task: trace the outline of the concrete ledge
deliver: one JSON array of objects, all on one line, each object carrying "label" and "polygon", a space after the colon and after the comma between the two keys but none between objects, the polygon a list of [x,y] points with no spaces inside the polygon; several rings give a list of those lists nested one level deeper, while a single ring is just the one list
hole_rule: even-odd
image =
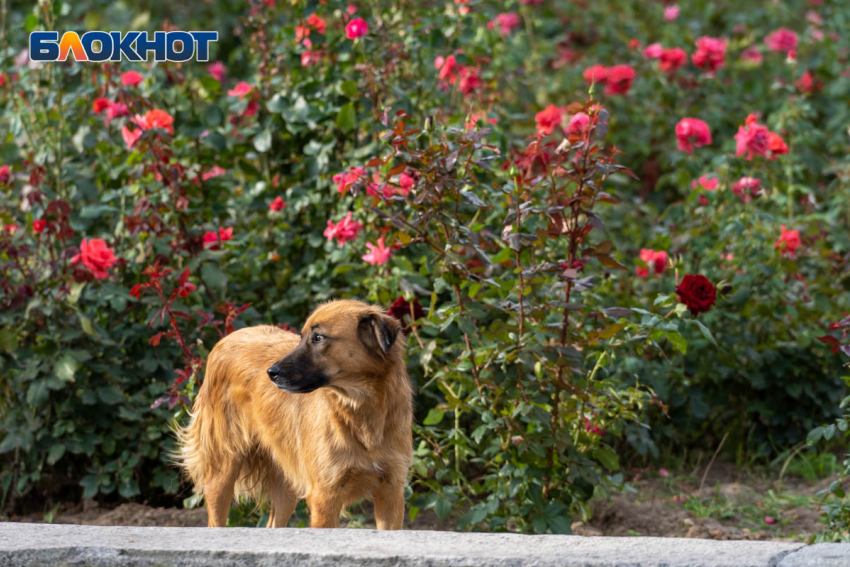
[{"label": "concrete ledge", "polygon": [[517,567],[521,566],[614,567],[826,567],[850,565],[850,544],[824,544],[807,547],[802,544],[747,541],[724,541],[641,537],[627,538],[437,532],[423,531],[384,532],[350,529],[323,530],[301,529],[102,527],[93,526],[0,523],[0,567],[40,567],[49,566],[98,567],[188,567],[237,565],[243,567],[338,565],[342,567]]},{"label": "concrete ledge", "polygon": [[777,567],[846,567],[850,566],[850,543],[823,543],[805,547],[786,556],[777,564]]}]

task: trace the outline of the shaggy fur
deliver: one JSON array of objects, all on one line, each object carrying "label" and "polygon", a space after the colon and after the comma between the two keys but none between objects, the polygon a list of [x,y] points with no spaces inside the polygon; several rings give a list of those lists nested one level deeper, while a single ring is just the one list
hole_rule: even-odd
[{"label": "shaggy fur", "polygon": [[[401,529],[404,515],[404,490],[412,453],[412,392],[404,361],[404,340],[397,340],[400,324],[377,307],[349,300],[331,302],[318,307],[303,326],[302,337],[269,325],[238,330],[221,340],[209,354],[205,376],[187,426],[178,430],[180,465],[195,485],[195,490],[205,496],[209,514],[209,526],[225,526],[232,498],[270,499],[272,504],[268,527],[285,527],[299,499],[307,499],[312,527],[337,527],[343,507],[363,497],[373,497],[378,529]],[[286,364],[296,358],[309,361],[310,369],[326,377],[326,385],[308,393],[289,393],[276,384],[270,366]]]}]

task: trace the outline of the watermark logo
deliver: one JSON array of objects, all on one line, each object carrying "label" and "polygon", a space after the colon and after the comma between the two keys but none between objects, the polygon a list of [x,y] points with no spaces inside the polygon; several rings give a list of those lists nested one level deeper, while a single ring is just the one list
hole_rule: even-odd
[{"label": "watermark logo", "polygon": [[[75,32],[65,32],[60,40],[58,31],[35,31],[30,33],[29,44],[29,60],[43,62],[66,61],[69,54],[77,61],[100,62],[119,62],[123,60],[130,61],[185,62],[193,59],[204,62],[209,60],[209,44],[218,40],[218,31],[155,31],[152,40],[149,32],[130,31],[123,34],[117,31],[90,31],[79,35]],[[148,56],[150,52],[154,53],[152,59]]]}]

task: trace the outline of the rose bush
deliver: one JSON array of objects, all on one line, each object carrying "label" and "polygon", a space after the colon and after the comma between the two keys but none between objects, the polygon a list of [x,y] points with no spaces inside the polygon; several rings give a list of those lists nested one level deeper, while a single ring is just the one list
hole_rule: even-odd
[{"label": "rose bush", "polygon": [[[454,511],[460,527],[564,533],[598,487],[619,483],[620,461],[662,457],[659,447],[713,451],[720,438],[738,458],[761,458],[801,441],[811,428],[836,416],[843,391],[838,356],[819,346],[825,319],[849,309],[850,201],[847,128],[845,6],[799,0],[751,10],[729,2],[447,2],[352,4],[347,2],[215,2],[188,9],[178,4],[124,12],[103,1],[46,3],[8,11],[0,63],[0,302],[0,436],[2,505],[17,510],[44,508],[69,497],[134,498],[173,503],[182,486],[168,461],[170,421],[181,420],[203,377],[203,360],[217,339],[239,326],[262,323],[299,325],[314,305],[331,297],[356,297],[385,305],[405,321],[418,407],[410,516],[431,508],[444,520]],[[21,51],[32,29],[170,29],[218,29],[211,62],[146,64],[31,63]]]}]

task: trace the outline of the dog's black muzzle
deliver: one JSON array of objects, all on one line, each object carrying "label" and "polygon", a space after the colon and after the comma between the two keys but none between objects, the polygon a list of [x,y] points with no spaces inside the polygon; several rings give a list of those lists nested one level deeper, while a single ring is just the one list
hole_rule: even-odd
[{"label": "dog's black muzzle", "polygon": [[280,389],[290,393],[301,394],[313,392],[329,383],[328,377],[322,372],[303,362],[296,360],[287,360],[291,357],[285,357],[267,370],[268,375],[274,384]]}]

